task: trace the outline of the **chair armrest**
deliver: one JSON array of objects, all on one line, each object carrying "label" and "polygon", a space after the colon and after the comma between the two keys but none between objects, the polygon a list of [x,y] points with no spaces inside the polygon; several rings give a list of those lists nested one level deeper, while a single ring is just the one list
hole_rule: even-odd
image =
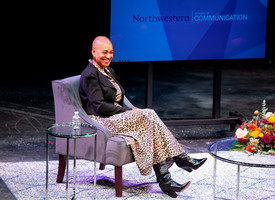
[{"label": "chair armrest", "polygon": [[79,111],[79,115],[82,120],[82,122],[89,124],[96,127],[98,131],[100,131],[104,133],[105,133],[106,137],[107,138],[108,138],[112,137],[112,133],[106,128],[101,125],[94,120],[89,117],[82,107],[77,109]]}]

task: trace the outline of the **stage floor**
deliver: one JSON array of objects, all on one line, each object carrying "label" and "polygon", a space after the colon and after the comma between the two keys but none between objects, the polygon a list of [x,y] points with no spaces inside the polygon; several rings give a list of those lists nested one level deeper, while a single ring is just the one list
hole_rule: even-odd
[{"label": "stage floor", "polygon": [[[10,85],[7,83],[0,86],[0,162],[44,161],[46,154],[46,127],[54,122],[54,105],[50,81],[31,80],[33,81],[22,82]],[[161,118],[178,117],[200,117],[211,116],[212,108],[212,72],[193,70],[182,72],[178,72],[168,78],[166,73],[155,73],[154,80],[153,107]],[[238,111],[249,119],[255,110],[261,108],[262,99],[267,99],[267,106],[271,112],[275,110],[275,68],[270,67],[263,69],[258,69],[250,70],[249,68],[239,69],[233,69],[227,68],[223,73],[222,85],[221,116],[227,116],[229,111]],[[217,138],[233,136],[235,134],[229,131],[229,125],[209,126],[185,126],[169,127],[187,153],[206,153],[208,145]],[[124,88],[129,99],[138,107],[142,108],[144,104],[144,80],[142,76],[132,77],[127,76],[127,80],[123,81]],[[0,199],[13,199],[12,195],[0,178],[0,191],[1,195]],[[55,138],[50,138],[50,160],[56,160],[57,156],[54,152],[55,142]]]}]

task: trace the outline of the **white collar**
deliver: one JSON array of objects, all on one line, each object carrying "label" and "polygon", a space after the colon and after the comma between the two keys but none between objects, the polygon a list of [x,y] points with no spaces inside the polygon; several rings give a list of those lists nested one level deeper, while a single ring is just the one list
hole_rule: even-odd
[{"label": "white collar", "polygon": [[[90,58],[89,61],[91,64],[92,64],[104,75],[111,78],[106,72],[102,70],[95,64],[94,63]],[[110,72],[106,67],[105,69],[109,74]]]}]

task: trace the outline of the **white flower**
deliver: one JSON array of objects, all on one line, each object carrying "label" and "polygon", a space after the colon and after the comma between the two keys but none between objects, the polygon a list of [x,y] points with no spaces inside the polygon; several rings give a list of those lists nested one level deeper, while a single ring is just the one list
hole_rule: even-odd
[{"label": "white flower", "polygon": [[259,139],[250,138],[250,144],[253,146],[257,146],[259,143]]},{"label": "white flower", "polygon": [[244,130],[240,128],[239,127],[236,131],[236,134],[237,138],[243,138],[248,134],[248,130],[245,128]]},{"label": "white flower", "polygon": [[271,112],[267,112],[265,115],[265,119],[266,119],[272,116],[274,114]]}]

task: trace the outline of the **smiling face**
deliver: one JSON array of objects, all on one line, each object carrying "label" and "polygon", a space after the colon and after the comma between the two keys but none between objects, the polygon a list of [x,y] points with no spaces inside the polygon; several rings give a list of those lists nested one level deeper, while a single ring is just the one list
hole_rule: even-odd
[{"label": "smiling face", "polygon": [[111,42],[108,38],[103,36],[98,36],[100,37],[95,38],[93,42],[93,43],[92,51],[93,59],[100,68],[103,69],[106,67],[108,67],[112,60],[113,56],[113,47]]}]

